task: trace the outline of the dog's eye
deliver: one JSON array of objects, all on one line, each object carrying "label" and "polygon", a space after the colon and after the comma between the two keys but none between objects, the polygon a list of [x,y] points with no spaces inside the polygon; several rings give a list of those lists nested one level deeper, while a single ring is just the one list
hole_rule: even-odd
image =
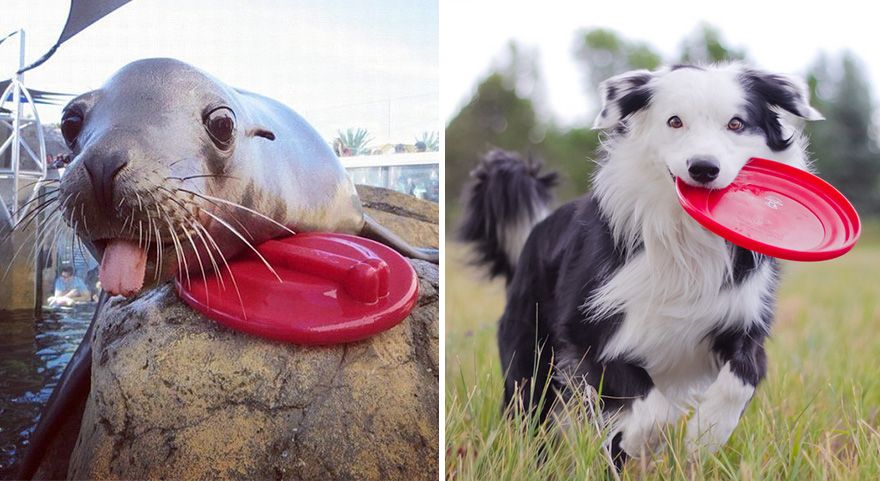
[{"label": "dog's eye", "polygon": [[727,126],[728,129],[735,132],[740,131],[744,128],[744,123],[739,117],[733,117],[729,122]]},{"label": "dog's eye", "polygon": [[669,127],[677,129],[682,127],[683,126],[683,122],[681,120],[678,116],[672,116],[667,120],[667,124]]}]

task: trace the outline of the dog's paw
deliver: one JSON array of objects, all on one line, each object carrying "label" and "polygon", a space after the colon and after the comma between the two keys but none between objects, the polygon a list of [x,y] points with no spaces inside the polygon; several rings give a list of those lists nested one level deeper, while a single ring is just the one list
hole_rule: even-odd
[{"label": "dog's paw", "polygon": [[754,386],[743,382],[741,378],[732,371],[729,362],[722,369],[715,381],[702,396],[693,416],[688,422],[686,440],[690,452],[702,451],[713,452],[721,448],[727,441],[736,427],[745,408],[754,393]]},{"label": "dog's paw", "polygon": [[730,410],[713,410],[711,406],[701,406],[687,424],[686,439],[686,445],[689,453],[693,454],[700,453],[713,453],[722,447],[728,440],[739,422],[739,412]]},{"label": "dog's paw", "polygon": [[661,445],[660,427],[656,426],[633,423],[623,430],[620,447],[627,455],[634,458],[649,457],[660,449]]}]

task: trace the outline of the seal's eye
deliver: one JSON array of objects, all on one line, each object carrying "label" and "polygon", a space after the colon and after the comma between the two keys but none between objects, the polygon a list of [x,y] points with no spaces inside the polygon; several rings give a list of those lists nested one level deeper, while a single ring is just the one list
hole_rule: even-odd
[{"label": "seal's eye", "polygon": [[61,128],[62,134],[68,147],[72,149],[81,130],[83,121],[83,115],[78,111],[74,110],[64,111],[61,123]]},{"label": "seal's eye", "polygon": [[235,116],[233,111],[226,107],[219,107],[206,114],[204,118],[204,124],[207,131],[216,145],[222,149],[228,149],[231,145],[234,137],[235,129]]}]

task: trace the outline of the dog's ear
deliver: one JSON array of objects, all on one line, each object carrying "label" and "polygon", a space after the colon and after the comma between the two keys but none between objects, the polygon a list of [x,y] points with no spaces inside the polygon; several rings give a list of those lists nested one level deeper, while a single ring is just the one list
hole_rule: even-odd
[{"label": "dog's ear", "polygon": [[633,113],[646,107],[650,102],[652,92],[648,84],[654,77],[654,73],[647,70],[634,70],[610,78],[602,82],[599,86],[602,108],[593,125],[592,129],[604,129],[614,127],[621,121]]},{"label": "dog's ear", "polygon": [[809,104],[809,90],[805,82],[796,77],[783,74],[776,74],[748,68],[743,70],[741,77],[742,84],[748,95],[756,97],[770,106],[784,110],[798,117],[811,121],[824,120],[824,116]]}]

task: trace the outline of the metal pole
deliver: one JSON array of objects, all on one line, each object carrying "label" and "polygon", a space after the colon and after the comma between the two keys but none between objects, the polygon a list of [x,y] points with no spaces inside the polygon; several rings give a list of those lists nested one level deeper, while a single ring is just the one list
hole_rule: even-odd
[{"label": "metal pole", "polygon": [[[12,146],[13,191],[12,204],[14,211],[13,217],[16,223],[20,220],[19,210],[19,172],[21,133],[21,118],[22,114],[21,97],[21,85],[23,81],[23,73],[17,73],[14,82],[13,94],[14,96],[13,103],[14,107],[13,130],[12,136],[14,138]],[[22,28],[19,33],[20,56],[19,69],[23,69],[25,65],[25,33]]]}]

